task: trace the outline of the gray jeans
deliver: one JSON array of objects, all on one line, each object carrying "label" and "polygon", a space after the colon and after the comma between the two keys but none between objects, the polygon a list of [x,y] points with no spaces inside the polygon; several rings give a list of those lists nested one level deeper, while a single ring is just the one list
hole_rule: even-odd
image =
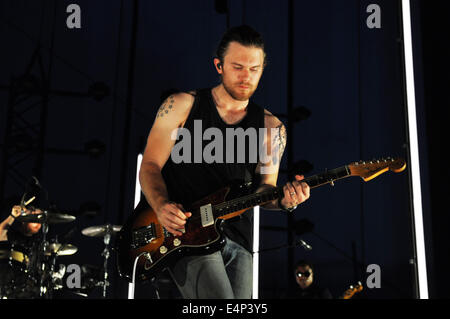
[{"label": "gray jeans", "polygon": [[252,295],[252,254],[235,242],[227,238],[225,246],[222,250],[208,255],[196,256],[190,256],[180,259],[170,270],[173,278],[184,299],[250,299]]}]

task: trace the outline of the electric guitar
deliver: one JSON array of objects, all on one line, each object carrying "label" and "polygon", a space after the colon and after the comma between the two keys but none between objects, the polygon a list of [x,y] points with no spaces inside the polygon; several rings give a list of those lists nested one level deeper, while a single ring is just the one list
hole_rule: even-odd
[{"label": "electric guitar", "polygon": [[[175,236],[167,231],[159,222],[155,213],[145,200],[141,201],[123,226],[116,239],[117,261],[118,270],[121,277],[129,280],[144,281],[152,278],[156,273],[183,256],[205,254],[211,253],[220,249],[226,243],[219,226],[222,221],[239,215],[253,207],[264,204],[283,197],[283,187],[275,187],[271,189],[231,199],[226,198],[230,192],[230,187],[225,187],[196,202],[187,209],[192,215],[185,224],[184,233],[180,236]],[[305,182],[312,188],[327,184],[333,185],[336,180],[351,176],[360,176],[364,181],[368,181],[387,171],[400,172],[404,170],[406,166],[405,160],[398,158],[388,158],[377,160],[356,162],[312,176],[306,178],[301,182]]]},{"label": "electric guitar", "polygon": [[355,286],[351,285],[350,285],[349,289],[347,289],[339,299],[351,299],[354,295],[355,294],[362,291],[363,290],[363,286],[362,286],[361,282],[358,282]]}]

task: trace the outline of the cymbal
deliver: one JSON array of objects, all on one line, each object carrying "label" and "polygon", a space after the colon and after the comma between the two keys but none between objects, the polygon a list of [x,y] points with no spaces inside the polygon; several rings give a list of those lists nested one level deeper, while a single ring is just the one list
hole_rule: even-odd
[{"label": "cymbal", "polygon": [[63,245],[60,243],[52,243],[50,244],[49,244],[45,252],[45,255],[50,256],[48,255],[55,254],[58,256],[66,256],[75,254],[78,250],[79,249],[75,246],[71,244],[67,244]]},{"label": "cymbal", "polygon": [[16,217],[16,220],[21,222],[30,223],[46,223],[51,224],[66,223],[74,221],[76,217],[71,215],[65,214],[56,213],[48,212],[43,212],[45,213],[33,214],[23,215]]},{"label": "cymbal", "polygon": [[121,230],[122,226],[106,224],[107,225],[93,226],[89,227],[82,230],[82,234],[89,237],[102,237],[106,235],[107,233],[111,234],[115,234]]}]

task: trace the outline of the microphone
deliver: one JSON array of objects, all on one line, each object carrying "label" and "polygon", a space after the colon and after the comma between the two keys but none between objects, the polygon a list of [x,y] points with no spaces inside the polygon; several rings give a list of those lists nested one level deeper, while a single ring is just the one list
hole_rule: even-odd
[{"label": "microphone", "polygon": [[302,240],[298,240],[300,241],[296,244],[299,245],[304,248],[304,249],[308,251],[312,250],[312,246],[308,244],[304,241]]}]

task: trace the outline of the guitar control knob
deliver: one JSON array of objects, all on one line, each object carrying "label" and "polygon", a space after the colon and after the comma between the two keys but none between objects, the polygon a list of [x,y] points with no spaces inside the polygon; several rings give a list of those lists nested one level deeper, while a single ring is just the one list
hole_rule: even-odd
[{"label": "guitar control knob", "polygon": [[161,246],[160,248],[160,252],[161,254],[165,254],[167,252],[167,248],[165,246]]},{"label": "guitar control knob", "polygon": [[181,241],[177,238],[175,238],[173,242],[174,247],[175,246],[179,246],[181,243]]}]

